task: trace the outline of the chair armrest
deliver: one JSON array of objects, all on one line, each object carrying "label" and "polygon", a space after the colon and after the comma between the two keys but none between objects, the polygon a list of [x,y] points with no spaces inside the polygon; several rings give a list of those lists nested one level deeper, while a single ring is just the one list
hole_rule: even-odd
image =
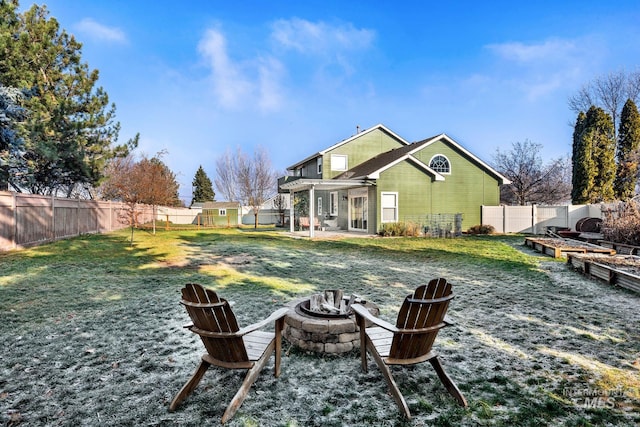
[{"label": "chair armrest", "polygon": [[366,320],[382,328],[395,333],[399,331],[397,327],[383,320],[372,315],[369,311],[364,305],[360,304],[352,304],[351,308],[357,316],[363,317]]},{"label": "chair armrest", "polygon": [[247,326],[238,330],[237,335],[241,336],[261,328],[272,322],[284,317],[288,313],[289,309],[284,307],[279,309],[274,312],[269,316],[263,320]]}]

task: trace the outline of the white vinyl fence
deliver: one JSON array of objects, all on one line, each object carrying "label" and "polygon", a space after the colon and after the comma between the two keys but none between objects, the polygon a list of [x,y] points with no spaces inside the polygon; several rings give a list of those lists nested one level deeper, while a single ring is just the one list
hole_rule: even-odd
[{"label": "white vinyl fence", "polygon": [[601,205],[574,205],[552,206],[482,206],[481,215],[483,225],[492,225],[498,233],[519,233],[544,234],[549,226],[569,228],[575,230],[576,222],[582,218],[589,217],[602,218]]}]

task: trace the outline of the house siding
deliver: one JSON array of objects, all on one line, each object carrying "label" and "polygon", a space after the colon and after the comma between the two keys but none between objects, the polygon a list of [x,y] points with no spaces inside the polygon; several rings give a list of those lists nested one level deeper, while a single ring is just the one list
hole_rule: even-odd
[{"label": "house siding", "polygon": [[[447,157],[450,163],[451,174],[443,174],[445,181],[435,181],[426,172],[414,165],[409,161],[405,161],[383,172],[377,182],[378,197],[381,192],[392,191],[398,192],[399,219],[403,220],[429,214],[463,214],[462,230],[481,223],[481,205],[499,205],[499,183],[497,178],[490,175],[473,160],[444,142],[438,141],[426,147],[413,155],[427,166],[434,155],[441,154]],[[379,206],[376,213],[377,223],[381,225],[381,212]]]},{"label": "house siding", "polygon": [[[317,173],[318,165],[317,161],[317,157],[310,160],[302,165],[298,169],[302,169],[301,176],[310,179],[322,179],[322,175]],[[323,166],[323,173],[324,171],[324,164]]]},{"label": "house siding", "polygon": [[[399,221],[404,221],[418,215],[424,215],[433,213],[432,200],[432,178],[425,171],[420,169],[410,162],[404,161],[381,173],[380,177],[375,188],[376,200],[380,200],[382,192],[398,192],[398,217]],[[381,206],[374,206],[375,212],[376,224],[381,226],[382,222]]]},{"label": "house siding", "polygon": [[345,171],[331,171],[331,155],[336,154],[345,155],[349,158],[347,168],[350,169],[379,154],[405,145],[396,138],[381,129],[377,129],[360,136],[351,141],[325,153],[323,157],[323,179],[331,179]]}]

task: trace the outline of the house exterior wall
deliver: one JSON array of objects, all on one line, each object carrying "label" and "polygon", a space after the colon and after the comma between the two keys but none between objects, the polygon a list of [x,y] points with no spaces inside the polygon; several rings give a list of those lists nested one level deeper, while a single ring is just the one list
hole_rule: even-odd
[{"label": "house exterior wall", "polygon": [[445,182],[436,182],[433,188],[434,213],[440,213],[446,209],[445,213],[463,213],[463,230],[481,223],[481,205],[498,205],[500,201],[499,179],[490,174],[480,165],[466,155],[443,141],[437,141],[422,150],[414,156],[428,165],[433,156],[441,154],[448,158],[451,168],[450,174],[445,174]]},{"label": "house exterior wall", "polygon": [[323,179],[331,179],[345,171],[333,171],[331,163],[332,154],[346,155],[348,160],[347,169],[350,169],[380,154],[405,145],[394,137],[381,129],[377,129],[362,135],[344,144],[324,153],[323,160]]},{"label": "house exterior wall", "polygon": [[[399,221],[409,220],[413,216],[430,214],[433,213],[433,209],[432,186],[434,183],[432,179],[427,173],[408,161],[404,161],[381,173],[374,188],[375,194],[375,200],[381,200],[381,193],[386,192],[398,193],[398,211],[397,215]],[[375,218],[376,228],[376,232],[382,225],[382,205],[378,205],[369,213]]]},{"label": "house exterior wall", "polygon": [[[413,155],[428,166],[432,157],[438,154],[443,155],[450,161],[451,174],[443,174],[445,181],[435,181],[426,173],[407,160],[381,173],[376,185],[378,200],[382,192],[398,192],[398,215],[400,221],[428,214],[463,214],[462,230],[481,223],[481,205],[499,205],[499,183],[497,178],[490,175],[476,163],[444,142],[434,142]],[[375,213],[377,224],[381,224],[381,207],[378,206]]]},{"label": "house exterior wall", "polygon": [[[317,162],[318,162],[317,158],[313,158],[302,165],[296,170],[302,169],[300,176],[311,179],[321,179],[322,175],[317,173],[318,166]],[[323,167],[324,170],[324,164]]]}]

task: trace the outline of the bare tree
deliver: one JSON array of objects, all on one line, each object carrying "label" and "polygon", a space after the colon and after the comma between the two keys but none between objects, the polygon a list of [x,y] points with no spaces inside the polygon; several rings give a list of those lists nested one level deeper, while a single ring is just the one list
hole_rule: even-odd
[{"label": "bare tree", "polygon": [[114,200],[123,202],[127,207],[122,216],[119,218],[121,222],[129,224],[131,231],[130,245],[133,245],[134,230],[138,222],[138,218],[140,214],[139,205],[141,203],[140,190],[135,180],[134,169],[136,164],[132,154],[125,157],[113,159],[106,168],[105,172],[106,178],[99,189],[100,197],[105,200]]},{"label": "bare tree", "polygon": [[636,104],[640,95],[640,70],[636,70],[628,75],[627,84],[627,93],[628,99],[632,99]]},{"label": "bare tree", "polygon": [[232,201],[239,201],[242,205],[251,207],[254,214],[254,228],[258,226],[258,215],[262,205],[266,201],[276,192],[277,181],[276,174],[272,167],[268,154],[263,148],[259,147],[254,151],[253,157],[249,157],[239,147],[235,157],[231,157],[231,152],[227,151],[216,163],[216,177],[214,181],[219,192]]},{"label": "bare tree", "polygon": [[280,223],[283,227],[285,224],[285,212],[287,208],[287,197],[283,194],[279,194],[274,198],[273,205],[274,209],[278,212],[278,215],[280,219]]},{"label": "bare tree", "polygon": [[616,72],[612,72],[606,75],[599,76],[584,86],[574,95],[570,97],[568,102],[569,108],[577,114],[580,112],[587,112],[591,106],[595,106],[600,107],[604,110],[612,117],[614,127],[617,131],[617,125],[621,110],[627,99],[637,102],[640,94],[640,71],[628,73],[622,70]]},{"label": "bare tree", "polygon": [[155,234],[155,223],[157,207],[161,205],[172,206],[181,206],[178,196],[179,185],[176,180],[175,176],[161,160],[162,152],[151,158],[144,157],[137,163],[132,155],[122,158],[116,158],[109,165],[107,169],[107,178],[100,189],[102,198],[108,200],[116,200],[124,202],[127,206],[124,219],[131,225],[131,244],[133,244],[133,231],[138,223],[138,218],[141,212],[140,208],[141,204],[151,205],[153,209],[153,233]]},{"label": "bare tree", "polygon": [[153,234],[156,234],[156,224],[157,210],[158,206],[181,206],[182,204],[178,195],[179,185],[174,174],[161,159],[165,152],[161,152],[152,158],[143,157],[137,164],[134,170],[134,175],[140,188],[141,202],[152,206],[153,212]]},{"label": "bare tree", "polygon": [[525,140],[526,141],[513,143],[510,151],[504,152],[498,150],[494,156],[494,166],[500,173],[510,180],[511,184],[501,186],[501,199],[503,203],[520,205],[561,203],[570,199],[571,187],[571,165],[569,159],[563,158],[544,164],[540,155],[541,145]]},{"label": "bare tree", "polygon": [[[216,175],[214,178],[214,183],[218,191],[227,202],[238,201],[236,178],[236,157],[230,149],[227,149],[223,155],[216,160]],[[240,148],[237,153],[241,154]]]}]

